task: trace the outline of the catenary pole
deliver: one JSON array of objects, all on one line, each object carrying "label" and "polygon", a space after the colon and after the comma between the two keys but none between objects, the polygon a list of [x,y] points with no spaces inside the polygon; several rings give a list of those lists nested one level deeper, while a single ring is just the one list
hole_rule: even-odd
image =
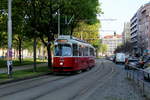
[{"label": "catenary pole", "polygon": [[60,9],[58,9],[58,37],[60,34]]},{"label": "catenary pole", "polygon": [[8,0],[8,44],[7,57],[7,66],[8,70],[7,71],[10,78],[12,75],[12,17],[11,19],[12,15],[12,11],[11,13],[12,5],[12,0]]}]

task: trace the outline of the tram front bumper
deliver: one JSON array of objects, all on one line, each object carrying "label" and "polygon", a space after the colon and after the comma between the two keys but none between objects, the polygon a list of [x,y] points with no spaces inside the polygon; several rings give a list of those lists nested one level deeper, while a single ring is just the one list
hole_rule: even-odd
[{"label": "tram front bumper", "polygon": [[73,71],[73,67],[53,67],[53,71],[57,71],[55,72],[62,71]]}]

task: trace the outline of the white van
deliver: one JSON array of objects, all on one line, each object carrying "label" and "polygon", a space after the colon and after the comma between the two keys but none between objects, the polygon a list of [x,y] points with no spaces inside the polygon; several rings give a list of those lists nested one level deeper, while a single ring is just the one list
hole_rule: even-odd
[{"label": "white van", "polygon": [[123,53],[116,53],[115,58],[115,63],[125,63],[125,54]]}]

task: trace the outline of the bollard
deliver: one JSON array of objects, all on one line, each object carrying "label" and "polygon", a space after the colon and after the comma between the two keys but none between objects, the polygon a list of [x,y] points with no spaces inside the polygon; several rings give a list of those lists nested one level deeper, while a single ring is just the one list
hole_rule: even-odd
[{"label": "bollard", "polygon": [[142,91],[143,97],[145,94],[145,89],[144,82],[142,82]]},{"label": "bollard", "polygon": [[137,74],[137,83],[139,86],[139,76],[137,72],[136,76]]},{"label": "bollard", "polygon": [[129,73],[129,78],[132,79],[131,71],[130,73],[129,71],[130,75]]},{"label": "bollard", "polygon": [[128,78],[128,70],[126,73],[126,77]]},{"label": "bollard", "polygon": [[134,78],[134,71],[132,71],[132,75],[133,81],[135,81]]}]

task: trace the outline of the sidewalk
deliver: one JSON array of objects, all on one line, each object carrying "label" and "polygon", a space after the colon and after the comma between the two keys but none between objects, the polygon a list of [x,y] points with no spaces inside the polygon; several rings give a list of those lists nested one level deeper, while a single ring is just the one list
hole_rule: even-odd
[{"label": "sidewalk", "polygon": [[[13,71],[22,70],[29,69],[33,68],[33,63],[32,65],[28,65],[16,66],[13,67]],[[5,73],[7,73],[7,68],[0,68],[0,74]],[[37,67],[47,66],[47,63],[43,63],[41,64],[37,64]]]}]

